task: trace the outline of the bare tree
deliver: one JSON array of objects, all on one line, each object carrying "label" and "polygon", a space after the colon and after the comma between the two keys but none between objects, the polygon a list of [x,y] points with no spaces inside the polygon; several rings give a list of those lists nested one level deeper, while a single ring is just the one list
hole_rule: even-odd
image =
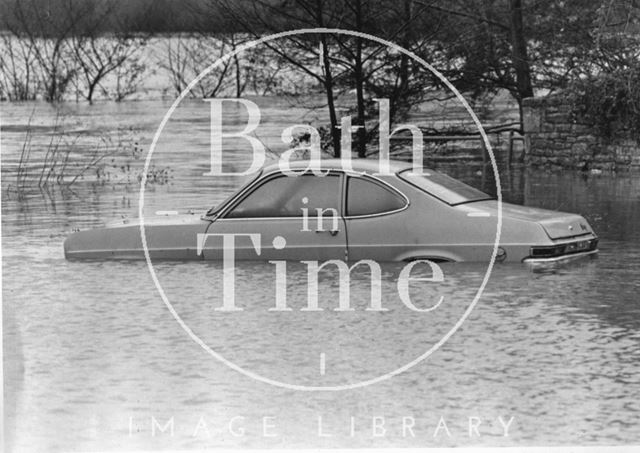
[{"label": "bare tree", "polygon": [[[312,26],[323,27],[333,22],[340,10],[327,7],[328,0],[297,0],[294,10],[267,0],[258,0],[248,3],[224,0],[209,3],[208,16],[217,15],[222,11],[236,27],[245,32],[247,36],[259,37],[265,31],[275,32],[282,29],[283,21],[302,26]],[[306,37],[291,37],[280,42],[268,42],[263,45],[272,51],[279,64],[288,64],[318,83],[325,90],[330,120],[330,134],[333,146],[333,152],[336,157],[340,156],[340,133],[336,111],[332,63],[326,37],[319,35],[319,40]],[[236,58],[236,83],[239,84],[239,63]],[[296,58],[292,58],[292,48],[296,54]],[[273,17],[280,17],[279,21],[273,21]],[[202,28],[206,28],[206,21]]]},{"label": "bare tree", "polygon": [[121,64],[116,67],[112,74],[115,79],[114,87],[112,91],[107,88],[103,88],[103,92],[105,96],[119,102],[123,101],[127,97],[137,92],[140,84],[147,70],[147,65],[134,54],[132,57],[125,60]]},{"label": "bare tree", "polygon": [[[181,93],[195,77],[208,67],[212,62],[224,55],[232,49],[223,38],[209,35],[198,37],[194,36],[176,35],[167,38],[163,44],[161,54],[156,56],[159,65],[169,76],[176,93]],[[229,81],[227,76],[230,71],[231,61],[226,59],[218,70],[205,76],[190,93],[190,96],[209,97],[215,96],[229,86]]]},{"label": "bare tree", "polygon": [[135,71],[135,66],[126,64],[146,45],[146,39],[120,35],[106,36],[79,36],[72,37],[70,45],[74,54],[77,67],[77,77],[78,87],[84,92],[83,97],[92,104],[96,89],[109,75],[115,72],[118,78],[122,78],[122,70],[128,68]]},{"label": "bare tree", "polygon": [[[125,79],[136,79],[142,65],[133,61],[140,58],[141,50],[145,48],[150,37],[150,33],[134,32],[135,24],[130,23],[130,19],[121,15],[119,3],[115,0],[103,0],[92,8],[91,12],[82,23],[78,25],[69,39],[69,43],[77,68],[76,86],[83,91],[84,98],[91,103],[97,88],[112,74],[116,77],[116,100],[120,100],[124,92],[129,90],[118,89],[120,82]],[[74,11],[68,10],[66,14],[72,18]],[[136,85],[130,81],[129,88]]]},{"label": "bare tree", "polygon": [[[62,98],[69,84],[75,75],[76,68],[70,55],[68,41],[82,23],[93,12],[94,6],[92,0],[61,0],[57,3],[51,2],[45,7],[36,0],[14,0],[12,7],[12,16],[5,22],[10,31],[20,39],[25,39],[32,50],[38,65],[40,81],[45,91],[44,98],[48,101],[56,101]],[[59,12],[65,10],[65,15]]]},{"label": "bare tree", "polygon": [[[149,35],[130,32],[134,24],[126,23],[130,18],[120,17],[117,0],[49,0],[46,4],[38,0],[10,0],[11,4],[3,23],[13,36],[4,40],[5,47],[10,44],[9,51],[2,59],[7,73],[15,75],[28,75],[28,81],[36,79],[44,92],[42,96],[46,101],[57,101],[63,98],[72,83],[87,101],[92,102],[97,89],[108,76],[112,75],[120,82],[129,79],[128,87],[132,87],[131,80],[138,78],[141,65],[130,62],[146,44]],[[17,55],[23,60],[22,71],[18,72],[16,64]],[[125,67],[137,74],[126,74]],[[124,90],[115,90],[122,95]]]},{"label": "bare tree", "polygon": [[34,100],[37,94],[37,81],[35,76],[36,68],[36,62],[34,50],[28,41],[23,40],[11,34],[6,33],[2,35],[0,43],[1,47],[0,52],[0,98],[5,98],[11,101],[15,101]]}]

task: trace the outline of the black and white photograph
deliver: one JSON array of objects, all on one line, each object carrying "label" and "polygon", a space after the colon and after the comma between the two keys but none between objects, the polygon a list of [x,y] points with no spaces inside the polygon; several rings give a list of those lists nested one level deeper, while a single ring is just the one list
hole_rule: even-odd
[{"label": "black and white photograph", "polygon": [[2,446],[9,453],[289,450],[420,451],[640,451],[640,1],[629,0],[0,0],[0,128],[2,364]]}]

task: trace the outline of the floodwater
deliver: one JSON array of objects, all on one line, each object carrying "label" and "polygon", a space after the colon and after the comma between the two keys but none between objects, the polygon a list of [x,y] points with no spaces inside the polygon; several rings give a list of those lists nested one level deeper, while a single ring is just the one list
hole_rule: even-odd
[{"label": "floodwater", "polygon": [[[584,174],[500,169],[504,200],[583,214],[601,237],[599,257],[548,269],[532,269],[524,265],[496,265],[475,308],[456,332],[430,356],[400,374],[374,384],[341,391],[305,391],[264,383],[265,379],[296,386],[344,386],[379,378],[414,361],[446,335],[469,307],[485,275],[486,264],[442,264],[445,280],[439,284],[417,283],[410,296],[421,307],[433,306],[441,295],[443,303],[425,314],[409,310],[399,301],[396,283],[402,264],[382,264],[382,295],[387,312],[365,311],[371,293],[367,273],[354,272],[351,293],[352,312],[334,312],[338,297],[336,277],[329,270],[320,277],[320,312],[301,311],[307,296],[306,267],[290,262],[287,271],[287,299],[292,311],[268,311],[274,305],[274,265],[267,263],[243,263],[235,271],[238,312],[220,312],[222,266],[217,263],[153,263],[158,278],[177,315],[200,342],[245,373],[228,366],[194,341],[163,303],[145,262],[66,262],[61,245],[71,229],[97,227],[117,218],[137,216],[139,197],[137,177],[146,156],[125,146],[100,173],[87,172],[68,189],[38,190],[33,180],[18,194],[15,174],[30,115],[33,132],[30,173],[37,179],[44,149],[50,142],[57,111],[41,103],[2,106],[2,293],[4,328],[5,426],[11,452],[209,448],[213,447],[346,447],[603,444],[638,444],[640,437],[640,180],[637,174]],[[160,210],[206,210],[230,194],[243,178],[203,176],[209,169],[209,104],[192,101],[178,108],[162,134],[151,163],[157,179],[146,188],[145,215]],[[169,103],[144,101],[119,104],[64,105],[58,122],[65,131],[71,161],[86,159],[85,141],[97,136],[125,136],[146,151]],[[284,150],[279,134],[289,125],[313,120],[314,114],[272,99],[257,99],[263,113],[257,135],[273,152]],[[452,163],[442,169],[487,191],[494,191],[493,179],[476,164]],[[228,168],[240,172],[251,160],[242,140],[228,141]],[[229,104],[226,122],[242,126],[242,108]]]}]

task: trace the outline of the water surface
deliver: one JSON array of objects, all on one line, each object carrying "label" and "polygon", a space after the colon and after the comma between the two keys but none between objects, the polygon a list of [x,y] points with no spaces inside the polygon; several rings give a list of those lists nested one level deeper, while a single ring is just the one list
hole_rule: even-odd
[{"label": "water surface", "polygon": [[[137,216],[140,156],[119,154],[100,177],[88,174],[69,191],[32,189],[19,196],[11,186],[33,104],[2,106],[2,242],[6,420],[11,448],[18,452],[160,448],[186,449],[227,446],[316,447],[604,444],[637,443],[640,423],[640,277],[640,179],[636,174],[598,175],[503,169],[500,174],[505,201],[584,214],[601,238],[599,258],[536,271],[524,265],[496,265],[482,298],[463,326],[434,355],[400,375],[372,386],[339,392],[303,392],[270,386],[228,368],[193,342],[171,315],[160,298],[144,262],[68,262],[63,258],[62,241],[73,228],[95,227],[117,218]],[[337,286],[331,273],[320,281],[322,314],[299,311],[306,304],[306,268],[293,264],[288,269],[288,298],[292,312],[272,312],[274,268],[267,263],[245,263],[237,269],[238,304],[246,310],[227,314],[212,310],[221,304],[221,266],[216,263],[157,263],[156,271],[177,312],[203,341],[237,365],[269,378],[304,385],[337,385],[374,378],[413,360],[444,335],[465,310],[482,280],[486,266],[463,264],[444,265],[445,282],[412,295],[425,307],[439,294],[446,297],[441,308],[418,316],[398,302],[395,284],[401,265],[383,264],[384,313],[362,311],[370,299],[367,274],[356,273],[351,292],[355,312],[336,313]],[[159,142],[153,161],[154,168],[169,175],[148,186],[145,213],[161,209],[204,210],[224,199],[240,183],[241,177],[205,178],[209,163],[207,105],[192,101],[179,108]],[[65,106],[65,131],[114,135],[118,127],[146,149],[168,104],[159,102]],[[283,124],[313,120],[313,115],[270,99],[257,99],[264,111],[259,136],[274,152],[287,147],[279,141]],[[453,163],[441,169],[487,191],[495,190],[492,176],[476,164]],[[56,110],[38,103],[33,118],[35,152],[48,146]],[[229,144],[229,168],[247,168],[250,158],[240,141]],[[229,125],[243,124],[243,111],[229,111]],[[324,374],[320,372],[320,355],[325,359]]]}]

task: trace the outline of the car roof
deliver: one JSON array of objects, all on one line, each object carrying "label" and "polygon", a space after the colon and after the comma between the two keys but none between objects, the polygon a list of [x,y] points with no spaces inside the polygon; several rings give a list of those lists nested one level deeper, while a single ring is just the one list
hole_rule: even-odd
[{"label": "car roof", "polygon": [[[329,158],[331,159],[311,160],[291,160],[288,167],[292,170],[299,170],[307,168],[307,167],[326,170],[343,170],[347,165],[347,161],[339,158]],[[380,166],[378,158],[373,159],[361,158],[351,158],[351,168],[356,172],[362,172],[370,174],[375,174],[380,172]],[[411,162],[389,159],[389,168],[391,173],[396,173],[413,167]],[[264,167],[264,172],[269,172],[281,169],[282,163],[274,163]]]}]

